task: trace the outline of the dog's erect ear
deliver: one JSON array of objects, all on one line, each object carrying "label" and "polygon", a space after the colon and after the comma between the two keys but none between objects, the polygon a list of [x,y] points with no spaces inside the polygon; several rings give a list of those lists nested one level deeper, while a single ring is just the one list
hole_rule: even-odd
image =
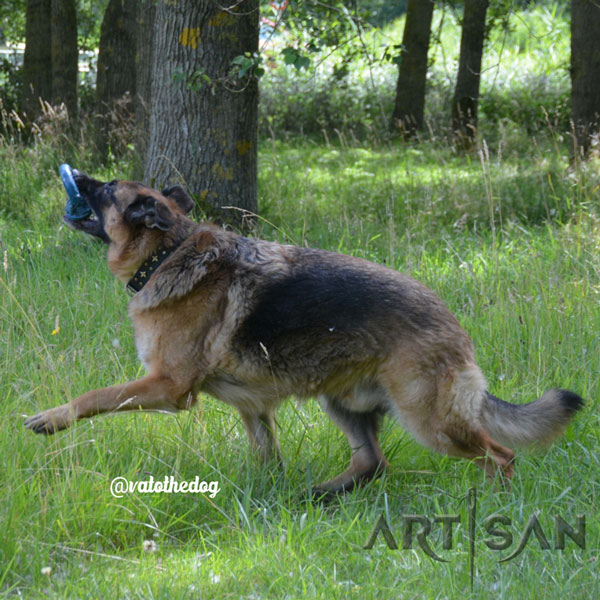
[{"label": "dog's erect ear", "polygon": [[178,185],[174,185],[166,188],[161,192],[163,196],[167,197],[175,201],[184,213],[184,214],[188,214],[194,206],[194,202],[187,194],[182,187]]},{"label": "dog's erect ear", "polygon": [[149,228],[156,228],[166,232],[173,223],[172,217],[169,208],[155,198],[151,197],[142,197],[137,199],[125,209],[125,217],[131,224],[136,225],[142,224]]}]

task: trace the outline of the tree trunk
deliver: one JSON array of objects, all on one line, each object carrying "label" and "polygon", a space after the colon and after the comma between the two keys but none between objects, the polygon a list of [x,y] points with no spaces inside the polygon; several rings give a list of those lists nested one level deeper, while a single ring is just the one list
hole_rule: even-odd
[{"label": "tree trunk", "polygon": [[[245,0],[228,4],[208,1],[181,0],[176,3],[164,0],[157,4],[154,30],[153,93],[150,120],[150,135],[145,175],[145,180],[159,187],[169,183],[185,184],[202,209],[216,208],[223,220],[240,223],[240,211],[223,211],[221,207],[234,206],[255,213],[257,209],[257,125],[258,83],[252,73],[241,78],[230,75],[232,59],[245,53],[254,54],[258,49],[258,0]],[[220,8],[231,4],[233,8]]]},{"label": "tree trunk", "polygon": [[[136,32],[137,0],[109,0],[101,25],[96,90],[96,147],[101,158],[105,160],[110,145],[117,156],[124,151],[133,133],[133,101],[136,91]],[[151,1],[148,0],[141,7],[142,12]]]},{"label": "tree trunk", "polygon": [[134,178],[143,179],[149,138],[150,111],[152,99],[152,75],[154,43],[153,32],[156,9],[156,3],[140,0],[144,3],[139,5],[136,30],[136,93],[134,102],[135,110],[135,147]]},{"label": "tree trunk", "polygon": [[78,60],[77,27],[76,11],[74,0],[51,0],[51,39],[52,89],[51,104],[58,105],[64,103],[70,119],[75,119],[77,115]]},{"label": "tree trunk", "polygon": [[596,0],[573,0],[571,12],[571,83],[572,119],[575,130],[575,154],[585,156],[589,149],[593,136],[598,134],[600,130],[600,6]]},{"label": "tree trunk", "polygon": [[422,128],[423,124],[427,67],[427,58],[434,4],[434,0],[408,0],[405,26],[403,34],[401,59],[397,83],[395,103],[391,124],[392,130],[399,130],[404,136],[409,137]]},{"label": "tree trunk", "polygon": [[477,116],[480,80],[482,58],[485,35],[486,14],[488,6],[488,0],[465,0],[461,39],[459,63],[455,91],[452,106],[452,130],[456,138],[469,145],[475,137],[477,126]]},{"label": "tree trunk", "polygon": [[23,92],[22,109],[30,121],[35,120],[41,113],[40,98],[50,102],[52,85],[51,76],[51,27],[50,23],[51,11],[51,0],[27,0],[26,11],[26,43],[23,68]]}]

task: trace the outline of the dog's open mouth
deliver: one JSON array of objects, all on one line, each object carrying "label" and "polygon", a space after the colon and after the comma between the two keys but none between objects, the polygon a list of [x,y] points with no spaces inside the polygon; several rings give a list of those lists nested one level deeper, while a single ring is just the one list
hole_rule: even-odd
[{"label": "dog's open mouth", "polygon": [[[66,164],[61,169],[66,166],[68,170],[67,174],[60,173],[69,199],[63,217],[63,222],[73,229],[96,237],[109,244],[109,239],[105,231],[101,212],[97,205],[94,193],[99,187],[104,187],[103,183],[93,179],[76,169],[72,169]],[[72,189],[75,188],[75,195]]]},{"label": "dog's open mouth", "polygon": [[100,220],[94,212],[92,212],[89,217],[82,219],[71,219],[65,214],[63,218],[64,223],[75,230],[81,231],[87,234],[97,237],[107,243],[110,242],[105,232],[102,224]]}]

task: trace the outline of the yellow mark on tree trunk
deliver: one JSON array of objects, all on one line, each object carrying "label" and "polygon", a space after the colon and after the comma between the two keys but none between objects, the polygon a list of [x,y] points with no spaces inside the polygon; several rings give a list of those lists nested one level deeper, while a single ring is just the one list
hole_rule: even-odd
[{"label": "yellow mark on tree trunk", "polygon": [[224,27],[231,26],[234,24],[236,17],[228,12],[218,12],[215,16],[211,18],[209,22],[209,26],[220,27]]},{"label": "yellow mark on tree trunk", "polygon": [[213,166],[212,171],[219,179],[224,180],[231,181],[233,178],[233,168],[226,168],[221,165],[217,163]]},{"label": "yellow mark on tree trunk", "polygon": [[235,147],[237,152],[239,156],[243,156],[249,152],[252,148],[253,144],[247,140],[240,140],[235,143]]},{"label": "yellow mark on tree trunk", "polygon": [[198,44],[202,42],[201,35],[201,28],[199,27],[197,28],[185,28],[179,36],[178,40],[181,45],[190,47],[196,50]]}]

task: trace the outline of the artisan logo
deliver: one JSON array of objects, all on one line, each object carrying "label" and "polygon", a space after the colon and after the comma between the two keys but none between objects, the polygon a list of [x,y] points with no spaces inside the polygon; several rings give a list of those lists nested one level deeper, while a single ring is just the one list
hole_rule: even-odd
[{"label": "artisan logo", "polygon": [[[519,542],[508,555],[500,558],[498,562],[507,562],[517,557],[525,549],[532,537],[536,538],[541,550],[565,550],[566,538],[570,538],[579,548],[586,549],[586,522],[585,515],[576,515],[574,526],[560,515],[553,515],[553,535],[549,535],[540,522],[540,512],[533,513],[518,536],[513,535],[511,518],[503,515],[490,515],[481,522],[487,535],[482,541],[488,549],[495,551],[505,551],[512,548],[516,538]],[[401,548],[405,550],[412,549],[415,543],[432,559],[441,562],[450,562],[439,555],[432,545],[430,535],[438,528],[437,533],[441,532],[443,550],[452,550],[454,546],[455,525],[461,525],[461,517],[457,515],[437,515],[432,517],[421,515],[402,515],[401,520]],[[471,586],[473,581],[475,559],[477,514],[476,507],[477,498],[475,488],[471,488],[467,496],[468,512],[468,530],[471,570]],[[390,550],[399,550],[399,545],[385,517],[380,514],[363,548],[368,550],[373,548],[380,534]]]}]

